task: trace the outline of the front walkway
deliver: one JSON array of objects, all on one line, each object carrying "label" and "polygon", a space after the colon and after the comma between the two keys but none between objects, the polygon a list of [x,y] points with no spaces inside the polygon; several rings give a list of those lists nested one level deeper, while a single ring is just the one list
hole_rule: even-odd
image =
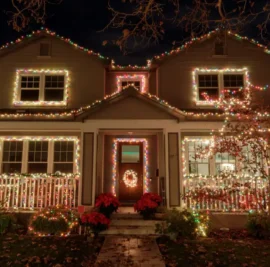
[{"label": "front walkway", "polygon": [[111,236],[107,236],[105,240],[102,248],[96,262],[96,266],[109,266],[122,267],[126,266],[143,267],[165,267],[164,263],[155,239],[154,237],[138,237]]}]

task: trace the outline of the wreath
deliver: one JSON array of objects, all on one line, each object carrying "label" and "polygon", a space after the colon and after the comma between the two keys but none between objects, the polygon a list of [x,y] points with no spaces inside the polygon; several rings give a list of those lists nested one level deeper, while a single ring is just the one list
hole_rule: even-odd
[{"label": "wreath", "polygon": [[126,186],[132,188],[136,187],[137,186],[138,178],[137,173],[133,170],[126,170],[123,176],[123,180]]}]

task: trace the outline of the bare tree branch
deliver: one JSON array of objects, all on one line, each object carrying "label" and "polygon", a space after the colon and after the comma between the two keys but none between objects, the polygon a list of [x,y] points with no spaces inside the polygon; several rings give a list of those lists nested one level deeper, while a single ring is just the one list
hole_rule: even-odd
[{"label": "bare tree branch", "polygon": [[9,11],[8,14],[9,14],[11,18],[8,22],[16,31],[20,31],[30,24],[29,23],[33,20],[38,23],[44,24],[46,16],[46,11],[47,5],[54,4],[59,4],[63,1],[61,0],[11,0],[12,5],[14,9],[14,11]]}]

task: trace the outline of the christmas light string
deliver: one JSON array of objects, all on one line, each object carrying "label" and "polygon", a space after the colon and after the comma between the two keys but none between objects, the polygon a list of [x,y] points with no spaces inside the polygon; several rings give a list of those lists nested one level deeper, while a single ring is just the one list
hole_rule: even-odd
[{"label": "christmas light string", "polygon": [[[70,86],[70,82],[69,71],[67,70],[62,70],[42,69],[18,69],[16,72],[16,78],[14,86],[13,97],[13,104],[16,106],[63,106],[67,105],[68,100],[69,96]],[[21,87],[20,83],[21,79],[24,75],[30,75],[30,77],[33,73],[36,77],[36,74],[42,75],[40,74],[60,75],[64,75],[65,79],[64,86],[64,97],[62,101],[47,101],[43,100],[37,101],[21,101],[20,96],[20,91]],[[45,88],[41,88],[42,84],[40,80],[39,82],[40,84],[38,89],[41,90],[45,90]],[[24,89],[28,89],[26,88],[21,88]]]},{"label": "christmas light string", "polygon": [[145,193],[149,192],[149,169],[148,148],[148,143],[147,139],[143,138],[115,138],[113,142],[113,152],[112,159],[113,163],[112,174],[112,193],[115,197],[116,195],[116,185],[117,181],[118,165],[118,156],[119,158],[118,151],[118,145],[119,143],[123,143],[134,144],[143,143],[143,171],[144,169],[143,178],[144,183],[143,192]]},{"label": "christmas light string", "polygon": [[[140,91],[141,93],[145,93],[146,91],[146,76],[142,74],[138,74],[130,75],[126,74],[128,75],[117,75],[116,78],[117,88],[117,92],[119,92],[123,89],[122,86],[122,82],[126,81],[127,82],[134,82],[139,81],[140,83]],[[127,85],[130,86],[132,85]]]},{"label": "christmas light string", "polygon": [[123,180],[126,186],[132,188],[136,187],[138,182],[138,177],[137,173],[133,170],[126,170],[123,176]]}]

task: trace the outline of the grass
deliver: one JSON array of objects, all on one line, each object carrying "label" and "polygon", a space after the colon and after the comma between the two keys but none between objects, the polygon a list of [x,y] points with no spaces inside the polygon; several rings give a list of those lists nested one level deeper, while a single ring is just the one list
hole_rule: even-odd
[{"label": "grass", "polygon": [[160,250],[164,257],[166,262],[166,266],[176,267],[177,266],[193,266],[191,267],[200,266],[205,266],[209,267],[218,266],[242,267],[255,266],[257,267],[262,266],[270,266],[270,240],[266,241],[250,239],[239,240],[225,239],[207,239],[191,240],[174,242],[165,237],[162,237],[157,240]]},{"label": "grass", "polygon": [[9,234],[11,235],[0,236],[0,266],[50,266],[59,267],[66,266],[64,267],[75,266],[93,266],[99,251],[103,242],[103,238],[99,238],[91,242],[87,242],[83,236],[55,237],[38,237],[27,235],[21,235]]}]

